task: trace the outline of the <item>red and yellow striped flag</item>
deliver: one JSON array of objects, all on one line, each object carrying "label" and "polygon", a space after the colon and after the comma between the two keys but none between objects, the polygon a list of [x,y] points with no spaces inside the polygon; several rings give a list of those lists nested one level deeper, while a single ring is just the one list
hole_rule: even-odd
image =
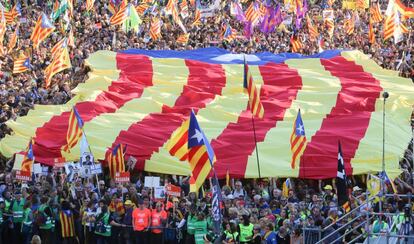
[{"label": "red and yellow striped flag", "polygon": [[150,5],[146,3],[142,3],[135,7],[136,10],[139,15],[143,15],[146,10],[150,7]]},{"label": "red and yellow striped flag", "polygon": [[349,15],[348,16],[345,20],[344,23],[344,27],[345,31],[347,34],[348,35],[352,35],[350,34],[354,33],[354,28],[355,26],[354,17]]},{"label": "red and yellow striped flag", "polygon": [[357,0],[356,3],[356,9],[365,9],[365,0]]},{"label": "red and yellow striped flag", "polygon": [[24,56],[19,58],[14,61],[13,72],[13,74],[22,73],[30,69],[31,67],[30,63],[30,59],[28,57]]},{"label": "red and yellow striped flag", "polygon": [[306,138],[304,125],[301,116],[300,108],[298,114],[293,125],[293,130],[290,139],[291,149],[292,155],[291,166],[294,170],[297,160],[300,159],[300,158],[304,151],[306,147]]},{"label": "red and yellow striped flag", "polygon": [[65,47],[66,49],[67,43],[67,38],[63,37],[65,38],[63,38],[54,45],[51,50],[51,57],[53,58],[59,55],[60,55],[60,54]]},{"label": "red and yellow striped flag", "polygon": [[71,68],[71,65],[68,51],[67,47],[62,50],[60,54],[57,54],[49,65],[45,70],[45,86],[46,88],[50,86],[52,77],[56,74],[66,69]]},{"label": "red and yellow striped flag", "polygon": [[309,31],[310,39],[311,40],[318,40],[316,39],[320,36],[319,35],[317,27],[314,26],[311,19],[310,19],[308,15],[306,16],[308,31]]},{"label": "red and yellow striped flag", "polygon": [[4,47],[3,44],[4,38],[6,31],[6,22],[4,12],[2,9],[1,13],[0,30],[0,56],[4,55],[5,53]]},{"label": "red and yellow striped flag", "polygon": [[334,31],[335,26],[334,21],[333,19],[327,19],[323,22],[325,22],[325,26],[328,33],[331,38],[332,38]]},{"label": "red and yellow striped flag", "polygon": [[372,21],[372,23],[378,23],[382,21],[383,19],[380,8],[378,1],[377,3],[372,5],[370,8],[370,18]]},{"label": "red and yellow striped flag", "polygon": [[290,40],[292,48],[291,47],[292,52],[296,53],[300,51],[301,50],[303,46],[301,41],[300,38],[299,38],[295,35],[293,35]]},{"label": "red and yellow striped flag", "polygon": [[74,217],[73,212],[72,214],[71,210],[61,210],[59,214],[59,218],[61,226],[61,237],[64,238],[75,237]]},{"label": "red and yellow striped flag", "polygon": [[5,12],[5,16],[7,24],[11,24],[16,21],[15,20],[17,17],[21,15],[21,10],[20,3],[16,3],[11,10],[12,11]]},{"label": "red and yellow striped flag", "polygon": [[254,84],[253,79],[253,77],[250,71],[246,59],[244,62],[244,80],[243,85],[245,90],[247,90],[249,97],[249,104],[250,110],[254,117],[260,118],[261,120],[264,116],[264,110],[260,97],[260,93]]},{"label": "red and yellow striped flag", "polygon": [[158,18],[154,18],[151,23],[150,30],[150,36],[153,42],[161,38],[161,23],[159,19]]},{"label": "red and yellow striped flag", "polygon": [[169,15],[170,14],[172,14],[173,9],[174,9],[177,2],[177,0],[169,0],[165,8],[165,13]]},{"label": "red and yellow striped flag", "polygon": [[41,41],[42,41],[48,37],[55,29],[55,28],[52,23],[46,15],[47,14],[42,13],[39,17],[31,35],[30,39],[33,43],[34,48],[38,48]]},{"label": "red and yellow striped flag", "polygon": [[181,35],[177,38],[176,42],[182,44],[187,44],[189,39],[189,33],[185,34],[185,33]]},{"label": "red and yellow striped flag", "polygon": [[386,40],[392,37],[393,37],[396,26],[395,25],[395,13],[394,11],[391,15],[386,17],[384,27],[383,33],[384,37],[384,40]]},{"label": "red and yellow striped flag", "polygon": [[230,186],[230,176],[229,169],[227,169],[226,172],[226,186]]},{"label": "red and yellow striped flag", "polygon": [[190,15],[189,14],[188,5],[186,0],[183,0],[180,5],[180,14],[184,20],[186,18]]},{"label": "red and yellow striped flag", "polygon": [[245,14],[246,18],[246,20],[252,23],[252,25],[255,25],[258,21],[260,17],[260,12],[255,4],[255,2],[253,1],[246,10]]},{"label": "red and yellow striped flag", "polygon": [[119,25],[123,24],[124,21],[127,16],[127,12],[126,12],[128,5],[126,2],[127,1],[123,1],[119,9],[116,14],[113,15],[110,19],[110,24],[113,25]]},{"label": "red and yellow striped flag", "polygon": [[69,119],[67,132],[66,137],[66,145],[62,147],[65,152],[70,152],[70,149],[74,147],[82,136],[83,132],[82,131],[83,125],[84,123],[80,115],[75,107],[73,107],[70,114]]},{"label": "red and yellow striped flag", "polygon": [[370,20],[369,27],[368,38],[370,43],[373,44],[376,42],[375,35],[372,22]]},{"label": "red and yellow striped flag", "polygon": [[18,26],[17,26],[14,32],[10,38],[9,40],[8,49],[9,54],[14,48],[17,42],[18,36],[19,34],[19,30]]},{"label": "red and yellow striped flag", "polygon": [[197,26],[201,25],[201,13],[199,9],[196,9],[193,22],[191,26],[194,27],[192,26]]},{"label": "red and yellow striped flag", "polygon": [[86,0],[86,9],[87,11],[91,11],[94,7],[94,2],[96,1],[92,0]]},{"label": "red and yellow striped flag", "polygon": [[34,142],[33,138],[31,138],[25,152],[23,160],[21,166],[21,171],[29,172],[31,173],[32,171],[34,160],[33,146]]},{"label": "red and yellow striped flag", "polygon": [[116,173],[120,173],[125,172],[125,167],[124,154],[126,151],[126,144],[125,146],[122,144],[118,144],[108,155],[107,160],[109,167],[111,179],[115,179],[115,177]]}]

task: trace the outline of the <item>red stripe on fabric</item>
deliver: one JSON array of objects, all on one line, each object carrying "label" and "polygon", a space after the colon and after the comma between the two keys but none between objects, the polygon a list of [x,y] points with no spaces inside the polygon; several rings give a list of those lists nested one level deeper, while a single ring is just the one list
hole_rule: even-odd
[{"label": "red stripe on fabric", "polygon": [[204,152],[198,161],[196,165],[191,173],[192,173],[192,177],[197,181],[202,169],[204,168],[205,164],[209,163],[208,155],[207,152]]},{"label": "red stripe on fabric", "polygon": [[[141,121],[132,125],[125,131],[122,130],[112,145],[113,147],[120,143],[128,145],[128,155],[134,156],[137,160],[136,169],[141,170],[145,169],[145,160],[149,159],[154,152],[158,152],[159,148],[170,138],[173,131],[179,127],[189,116],[192,108],[196,112],[214,99],[215,95],[221,95],[222,90],[226,82],[225,72],[222,66],[217,64],[211,64],[190,60],[186,60],[185,62],[189,70],[189,75],[187,83],[184,87],[181,95],[177,98],[174,107],[169,107],[164,105],[161,113],[153,113],[149,114]],[[138,72],[136,75],[140,75]]]},{"label": "red stripe on fabric", "polygon": [[336,104],[332,109],[330,113],[323,121],[321,127],[309,141],[307,145],[301,160],[299,176],[314,179],[324,179],[336,177],[337,171],[337,166],[338,140],[341,141],[345,166],[347,174],[352,174],[352,170],[350,160],[354,157],[360,141],[364,136],[369,125],[371,114],[375,109],[375,104],[382,90],[379,81],[372,77],[370,73],[364,72],[363,68],[352,61],[349,61],[342,57],[337,57],[327,60],[322,59],[321,63],[331,75],[339,78],[342,88],[338,94]]},{"label": "red stripe on fabric", "polygon": [[175,145],[171,148],[170,153],[170,154],[175,155],[180,148],[186,143],[187,143],[188,139],[188,129],[181,137]]},{"label": "red stripe on fabric", "polygon": [[[302,87],[302,81],[296,70],[290,68],[285,64],[269,63],[259,67],[264,83],[260,92],[260,99],[264,108],[264,115],[263,119],[255,119],[256,136],[258,142],[263,142],[267,132],[272,128],[276,126],[278,121],[282,121],[286,110],[290,107],[293,100],[295,100],[297,93]],[[255,147],[251,115],[247,108],[238,117],[237,123],[230,123],[216,139],[212,140],[211,144],[215,152],[217,161],[215,164],[215,169],[218,177],[223,178],[225,177],[227,169],[231,169],[231,176],[238,178],[243,178],[245,174],[248,158],[254,151]]]},{"label": "red stripe on fabric", "polygon": [[[141,55],[133,55],[118,53],[116,57],[117,68],[121,71],[118,80],[112,82],[107,91],[103,91],[94,101],[90,101],[80,102],[76,104],[76,108],[84,121],[87,122],[104,113],[113,113],[127,102],[140,97],[143,91],[147,87],[152,86],[152,79],[153,73],[152,62],[147,56]],[[61,152],[61,147],[66,144],[66,133],[67,133],[70,111],[69,111],[53,117],[41,127],[36,130],[34,149],[37,161],[50,165],[54,164],[54,158],[58,158],[62,157]]]}]

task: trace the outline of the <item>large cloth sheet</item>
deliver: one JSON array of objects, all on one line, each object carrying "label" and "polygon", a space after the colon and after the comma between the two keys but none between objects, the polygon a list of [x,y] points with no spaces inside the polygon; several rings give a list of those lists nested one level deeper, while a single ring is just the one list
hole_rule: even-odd
[{"label": "large cloth sheet", "polygon": [[[99,51],[90,56],[86,63],[92,68],[88,80],[74,89],[74,98],[65,105],[38,105],[25,116],[6,123],[14,132],[0,141],[0,153],[10,158],[14,153],[24,151],[30,138],[34,138],[33,150],[37,161],[47,165],[64,160],[68,161],[79,159],[79,144],[68,153],[61,149],[66,143],[66,134],[71,107],[75,106],[85,123],[84,130],[95,158],[101,160],[119,143],[127,144],[126,158],[133,155],[137,160],[136,169],[169,174],[190,175],[189,165],[170,155],[165,146],[173,134],[189,116],[191,110],[195,111],[201,127],[210,140],[217,159],[215,167],[218,176],[224,178],[228,169],[232,177],[258,178],[258,170],[251,114],[248,108],[248,96],[243,90],[243,55],[230,53],[215,47],[190,51],[163,51],[129,50],[117,53],[106,51]],[[266,53],[246,55],[255,83],[258,87],[265,112],[263,119],[255,119],[255,124],[260,164],[261,177],[299,177],[315,179],[336,178],[337,164],[337,143],[341,141],[347,174],[361,174],[382,171],[382,113],[383,105],[382,92],[387,91],[390,95],[386,103],[385,161],[388,174],[394,176],[399,173],[398,164],[411,138],[409,121],[414,101],[414,86],[410,80],[399,77],[396,72],[382,69],[361,52],[336,50],[305,57],[298,54],[285,54],[277,55]],[[291,153],[289,139],[293,129],[293,123],[300,107],[308,144],[295,169],[291,168]]]}]

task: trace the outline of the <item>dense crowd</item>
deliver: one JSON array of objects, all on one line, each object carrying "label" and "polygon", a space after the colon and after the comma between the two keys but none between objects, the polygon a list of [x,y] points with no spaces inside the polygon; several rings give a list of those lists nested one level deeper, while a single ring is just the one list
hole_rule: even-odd
[{"label": "dense crowd", "polygon": [[[181,187],[181,196],[173,196],[167,195],[156,198],[152,188],[145,187],[142,175],[132,180],[133,183],[121,184],[101,180],[95,185],[91,179],[76,178],[71,183],[64,179],[64,173],[52,171],[47,175],[36,177],[33,183],[17,183],[10,174],[0,176],[0,231],[1,235],[0,243],[29,243],[33,238],[40,238],[43,243],[206,243],[303,243],[315,243],[319,234],[314,231],[303,232],[304,228],[312,229],[323,228],[322,237],[327,236],[351,219],[359,216],[353,224],[356,229],[346,228],[328,238],[327,243],[337,239],[340,234],[345,234],[337,243],[347,242],[357,237],[360,242],[366,237],[367,225],[357,225],[367,218],[365,214],[379,211],[379,201],[364,202],[367,196],[357,181],[350,190],[351,209],[357,209],[347,218],[338,219],[345,213],[343,208],[338,207],[335,185],[324,181],[313,187],[311,182],[297,181],[288,188],[284,188],[281,180],[270,179],[241,181],[233,180],[227,185],[223,184],[221,209],[223,218],[222,227],[219,233],[213,232],[212,209],[212,195],[208,181],[199,195],[189,190],[188,178],[167,176],[161,179],[161,185],[173,184]],[[393,216],[384,216],[371,220],[368,227],[370,232],[379,235],[387,231],[396,233],[407,222],[408,199],[391,198],[383,201],[382,208],[384,213],[397,213]]]},{"label": "dense crowd", "polygon": [[[337,222],[338,217],[345,213],[338,205],[333,183],[326,183],[312,186],[313,182],[296,181],[286,194],[282,192],[281,181],[268,180],[243,182],[234,180],[232,184],[222,187],[223,197],[222,207],[223,223],[221,235],[212,234],[210,185],[206,183],[204,194],[189,193],[188,178],[166,177],[163,183],[170,182],[180,187],[183,191],[180,197],[167,196],[163,199],[155,199],[152,190],[143,186],[143,178],[139,177],[128,184],[116,184],[111,181],[95,181],[79,178],[71,182],[66,181],[63,173],[53,173],[49,174],[35,179],[32,183],[22,184],[13,180],[12,174],[1,174],[0,179],[0,243],[12,242],[18,243],[65,243],[205,243],[263,243],[305,243],[313,243],[314,233],[303,234],[303,228],[327,227],[324,236],[340,227],[347,219]],[[19,27],[20,31],[18,45],[0,58],[0,139],[10,132],[5,124],[7,120],[26,115],[36,104],[63,104],[72,98],[71,89],[87,79],[88,68],[83,62],[92,53],[98,50],[109,50],[116,51],[130,48],[184,50],[214,46],[240,53],[268,52],[277,53],[291,52],[290,40],[294,24],[285,24],[272,33],[264,34],[256,27],[251,41],[243,37],[243,24],[230,15],[229,4],[224,3],[213,17],[203,19],[201,25],[192,27],[194,7],[189,4],[190,16],[182,21],[189,34],[188,44],[181,44],[176,41],[183,31],[173,23],[170,16],[163,17],[162,38],[153,42],[149,36],[150,22],[144,17],[139,33],[125,33],[117,26],[110,25],[108,3],[104,1],[95,1],[94,10],[88,12],[83,1],[74,1],[74,11],[71,25],[75,38],[75,44],[70,50],[72,68],[53,76],[51,88],[44,88],[44,69],[51,61],[50,50],[63,36],[62,31],[57,30],[41,44],[38,50],[31,48],[30,38],[31,32],[40,13],[52,11],[53,1],[23,1]],[[335,31],[332,38],[323,30],[322,13],[322,2],[309,2],[310,13],[324,40],[322,49],[358,49],[369,55],[382,67],[399,71],[401,76],[413,78],[413,36],[406,33],[404,40],[396,45],[392,40],[382,41],[383,24],[375,24],[376,44],[370,45],[368,38],[368,11],[359,11],[354,34],[348,36],[342,28],[347,11],[340,8],[342,2],[337,0],[333,6],[335,13]],[[400,214],[395,218],[372,220],[369,227],[376,234],[388,228],[391,222],[402,225],[406,200],[393,198],[386,202],[383,207],[386,211]],[[362,203],[366,197],[360,187],[366,185],[361,180],[353,179],[351,209],[358,209],[351,217],[360,215],[354,226],[362,221],[364,213],[379,210],[378,200],[373,205]],[[414,192],[412,172],[411,146],[407,151],[400,163],[404,173],[395,181],[399,193]],[[316,53],[320,50],[318,43],[310,40],[307,28],[304,24],[298,33],[305,46],[298,52],[306,55]],[[14,59],[23,53],[31,57],[32,70],[21,74],[12,74]],[[230,24],[239,33],[234,41],[222,41],[222,23]],[[361,225],[355,231],[343,230],[345,243],[359,236],[363,240],[366,227]],[[15,26],[8,24],[4,44],[8,42]],[[413,19],[409,19],[404,23],[412,31],[414,24]],[[282,11],[283,18],[288,18],[292,13]],[[387,3],[382,0],[381,9],[385,11]],[[160,7],[167,3],[160,0]]]}]

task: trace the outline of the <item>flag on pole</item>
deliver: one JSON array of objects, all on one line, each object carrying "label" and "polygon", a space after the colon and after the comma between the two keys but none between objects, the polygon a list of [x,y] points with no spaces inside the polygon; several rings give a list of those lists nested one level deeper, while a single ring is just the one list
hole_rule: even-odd
[{"label": "flag on pole", "polygon": [[220,207],[220,203],[222,202],[222,198],[220,186],[216,175],[215,175],[212,180],[212,209],[213,229],[214,232],[218,237],[221,233],[222,219],[222,215]]},{"label": "flag on pole", "polygon": [[301,117],[301,113],[300,108],[297,115],[297,116],[293,125],[293,130],[290,138],[291,152],[292,152],[291,167],[293,169],[295,169],[296,162],[300,159],[306,147],[307,142],[305,132],[304,124]]},{"label": "flag on pole", "polygon": [[226,186],[230,186],[230,176],[229,169],[227,169],[226,172]]},{"label": "flag on pole", "polygon": [[52,58],[57,57],[61,53],[63,49],[67,47],[67,38],[65,37],[63,38],[54,45],[51,50],[51,56]]},{"label": "flag on pole", "polygon": [[13,74],[22,73],[30,69],[31,69],[30,58],[24,56],[20,58],[19,58],[14,61]]},{"label": "flag on pole", "polygon": [[190,34],[188,32],[187,34],[185,33],[181,35],[177,38],[176,42],[181,44],[185,44],[184,45],[188,43],[189,37]]},{"label": "flag on pole", "polygon": [[150,30],[150,36],[153,41],[155,41],[161,38],[161,22],[158,18],[154,18],[151,23]]},{"label": "flag on pole", "polygon": [[381,11],[378,1],[377,3],[372,5],[370,8],[370,19],[371,19],[373,23],[378,23],[382,21],[383,19],[381,12]]},{"label": "flag on pole", "polygon": [[291,37],[290,42],[292,47],[291,50],[292,52],[297,53],[301,50],[303,46],[301,41],[299,37],[295,34],[294,33]]},{"label": "flag on pole", "polygon": [[346,35],[351,35],[354,31],[355,24],[354,19],[355,18],[348,13],[344,22],[344,26],[345,32],[348,34]]},{"label": "flag on pole", "polygon": [[260,97],[260,93],[254,84],[253,79],[253,77],[249,69],[246,59],[244,59],[244,80],[243,84],[244,88],[248,93],[249,99],[249,106],[250,110],[254,117],[256,117],[262,119],[264,116],[264,110]]},{"label": "flag on pole", "polygon": [[126,17],[127,12],[126,11],[128,6],[130,6],[125,2],[127,1],[123,1],[119,9],[110,19],[110,24],[113,25],[119,25],[123,24]]},{"label": "flag on pole", "polygon": [[63,48],[61,52],[54,57],[52,61],[49,65],[45,70],[45,86],[46,88],[50,86],[52,79],[53,76],[58,73],[66,69],[71,68],[71,65],[68,50],[66,46],[65,48]]},{"label": "flag on pole", "polygon": [[29,143],[25,153],[24,158],[21,165],[21,171],[30,172],[32,172],[33,165],[34,161],[33,144],[34,142],[32,137],[29,141]]},{"label": "flag on pole", "polygon": [[120,173],[125,172],[125,168],[124,153],[126,152],[127,146],[122,144],[117,144],[109,154],[107,158],[107,160],[109,167],[111,179],[115,179],[115,177],[116,173]]},{"label": "flag on pole", "polygon": [[78,141],[82,136],[82,130],[84,123],[77,110],[76,107],[73,107],[70,114],[66,138],[66,144],[63,148],[64,151],[69,152],[70,152],[70,149],[74,147],[78,142]]},{"label": "flag on pole", "polygon": [[393,181],[393,180],[390,179],[387,174],[386,171],[384,171],[380,173],[381,178],[383,178],[385,184],[387,184],[391,185],[391,187],[393,191],[393,193],[398,193],[398,191]]},{"label": "flag on pole", "polygon": [[52,23],[48,18],[45,13],[42,13],[39,17],[31,35],[30,39],[33,43],[33,48],[38,48],[41,41],[42,41],[48,37],[55,29],[55,28]]},{"label": "flag on pole", "polygon": [[51,17],[53,20],[57,20],[60,16],[68,10],[69,6],[69,4],[67,0],[62,0],[59,4],[59,1],[56,1],[54,5],[53,12],[51,16]]},{"label": "flag on pole", "polygon": [[86,10],[89,11],[93,10],[94,6],[94,2],[96,1],[92,0],[86,0]]},{"label": "flag on pole", "polygon": [[344,209],[346,213],[350,211],[351,210],[350,205],[347,189],[347,179],[346,175],[344,162],[342,150],[340,141],[339,143],[338,141],[338,167],[336,181],[337,192],[338,200],[338,205]]},{"label": "flag on pole", "polygon": [[74,215],[71,210],[61,210],[59,214],[59,218],[61,225],[61,237],[64,238],[68,238],[75,237],[75,230],[74,219]]},{"label": "flag on pole", "polygon": [[181,10],[180,14],[184,20],[186,18],[190,15],[189,14],[188,5],[186,0],[183,0],[180,5],[180,10]]},{"label": "flag on pole", "polygon": [[19,33],[19,28],[17,25],[16,28],[14,32],[10,38],[9,40],[8,49],[9,54],[14,48],[17,42],[18,37]]},{"label": "flag on pole", "polygon": [[194,16],[194,19],[192,25],[191,25],[192,27],[201,25],[201,13],[199,9],[196,9]]},{"label": "flag on pole", "polygon": [[257,4],[253,1],[246,10],[245,15],[247,21],[251,22],[253,26],[257,24],[259,20],[260,16],[259,10]]},{"label": "flag on pole", "polygon": [[286,197],[286,199],[289,195],[288,192],[289,194],[289,189],[291,189],[291,185],[290,178],[287,178],[284,182],[282,186],[282,196]]},{"label": "flag on pole", "polygon": [[221,35],[222,39],[228,42],[229,42],[233,41],[236,37],[237,32],[236,31],[235,29],[231,28],[232,27],[228,24],[224,24],[223,26],[223,30]]},{"label": "flag on pole", "polygon": [[308,31],[309,31],[310,39],[313,40],[317,40],[318,36],[319,38],[319,33],[317,27],[314,26],[312,22],[312,21],[308,15],[306,16]]},{"label": "flag on pole", "polygon": [[4,38],[6,31],[6,23],[4,11],[5,10],[1,9],[1,13],[0,30],[0,56],[4,55],[5,53],[4,47],[3,44]]},{"label": "flag on pole", "polygon": [[373,44],[376,42],[376,39],[373,27],[372,21],[369,22],[369,27],[368,38],[370,43]]}]

